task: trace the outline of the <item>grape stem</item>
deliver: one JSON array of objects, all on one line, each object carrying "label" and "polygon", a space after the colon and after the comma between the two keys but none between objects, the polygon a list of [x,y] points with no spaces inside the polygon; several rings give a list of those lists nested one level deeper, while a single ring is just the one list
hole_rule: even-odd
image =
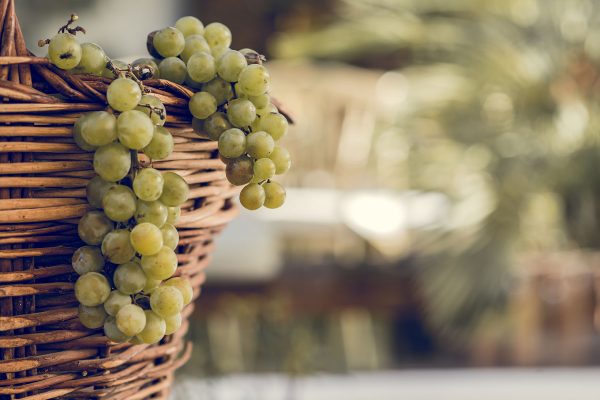
[{"label": "grape stem", "polygon": [[139,104],[138,107],[142,107],[147,108],[150,110],[150,116],[154,113],[159,116],[160,119],[163,120],[165,119],[164,110],[160,108],[151,106],[150,104]]},{"label": "grape stem", "polygon": [[[75,14],[71,14],[69,19],[66,24],[59,28],[58,33],[62,33],[67,32],[74,35],[78,32],[86,33],[86,31],[83,27],[79,26],[72,28],[70,26],[72,23],[78,20],[78,16]],[[49,39],[40,39],[38,42],[38,47],[43,47],[49,44],[51,40]]]},{"label": "grape stem", "polygon": [[137,71],[142,77],[149,73],[151,74],[154,72],[151,67],[146,65],[133,67],[131,64],[127,64],[127,67],[122,69],[118,68],[110,59],[106,64],[106,68],[112,72],[119,77],[127,77],[135,81],[138,85],[143,93],[150,93],[150,90],[146,88],[136,74]]}]

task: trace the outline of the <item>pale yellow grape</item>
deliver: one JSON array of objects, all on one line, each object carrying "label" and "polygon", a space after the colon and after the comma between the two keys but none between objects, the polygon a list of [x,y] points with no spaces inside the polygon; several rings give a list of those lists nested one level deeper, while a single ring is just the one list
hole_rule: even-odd
[{"label": "pale yellow grape", "polygon": [[166,224],[160,228],[163,238],[163,242],[164,246],[168,247],[175,250],[178,244],[179,240],[179,235],[177,230],[172,224]]},{"label": "pale yellow grape", "polygon": [[172,152],[174,147],[174,143],[173,138],[169,131],[162,126],[155,126],[152,139],[150,143],[143,149],[144,154],[145,154],[150,158],[154,160],[161,160],[167,158]]},{"label": "pale yellow grape", "polygon": [[126,342],[131,338],[118,329],[115,317],[110,316],[106,318],[104,325],[104,333],[106,337],[115,342],[121,343]]},{"label": "pale yellow grape", "polygon": [[113,290],[107,299],[104,304],[104,308],[107,314],[111,316],[116,316],[119,310],[123,307],[132,303],[132,298],[128,295],[124,294],[117,290]]},{"label": "pale yellow grape", "polygon": [[90,246],[86,245],[79,248],[73,253],[72,260],[72,267],[80,276],[88,272],[102,272],[104,265],[104,259],[100,249],[96,246]]},{"label": "pale yellow grape", "polygon": [[146,201],[153,201],[158,199],[162,193],[164,181],[162,174],[157,170],[153,168],[143,168],[136,175],[133,182],[133,188],[136,195],[139,199]]},{"label": "pale yellow grape", "polygon": [[119,143],[114,142],[98,148],[95,152],[93,161],[94,171],[105,180],[111,182],[115,182],[124,178],[129,172],[131,165],[131,157],[129,149]]},{"label": "pale yellow grape", "polygon": [[116,269],[113,275],[113,281],[117,289],[121,292],[129,295],[141,292],[148,283],[148,280],[140,265],[137,261],[132,261],[127,263],[119,265]]},{"label": "pale yellow grape", "polygon": [[124,185],[118,185],[118,184],[110,187],[105,194],[102,201],[103,209],[107,217],[116,222],[125,222],[132,218],[136,210],[136,198],[132,190],[128,187]]},{"label": "pale yellow grape", "polygon": [[289,152],[283,146],[276,145],[273,150],[269,157],[274,162],[276,169],[276,175],[282,174],[288,171],[291,165],[291,158]]},{"label": "pale yellow grape", "polygon": [[[124,61],[113,59],[115,60],[110,60],[114,67],[120,70],[126,70],[128,66],[127,63],[123,62]],[[112,71],[105,66],[105,67],[102,72],[103,77],[112,79],[117,78],[117,75]],[[107,62],[108,64],[108,59]]]},{"label": "pale yellow grape", "polygon": [[82,52],[80,61],[76,68],[77,72],[100,75],[105,67],[108,60],[104,51],[98,44],[88,42],[81,44],[81,50]]},{"label": "pale yellow grape", "polygon": [[135,255],[135,251],[130,242],[130,232],[126,229],[118,229],[108,233],[103,240],[101,249],[102,253],[111,263],[118,264],[123,264],[132,260]]},{"label": "pale yellow grape", "polygon": [[217,65],[217,72],[220,77],[225,80],[229,82],[236,82],[240,73],[247,65],[247,61],[243,54],[237,51],[233,50],[229,50],[224,53],[218,60]]},{"label": "pale yellow grape", "polygon": [[81,60],[82,54],[82,48],[75,36],[69,33],[59,33],[51,39],[48,49],[48,56],[51,62],[59,68],[65,70],[69,70],[75,68]]},{"label": "pale yellow grape", "polygon": [[265,93],[257,96],[249,96],[248,99],[249,100],[254,104],[257,109],[261,109],[267,107],[270,103],[270,98],[269,94]]},{"label": "pale yellow grape", "polygon": [[178,288],[171,286],[164,286],[164,285],[155,289],[150,298],[150,306],[154,312],[163,317],[168,317],[180,313],[183,308],[183,296]]},{"label": "pale yellow grape", "polygon": [[203,83],[212,80],[216,75],[216,68],[215,61],[212,55],[203,52],[199,52],[194,54],[188,59],[187,64],[187,73],[189,74],[190,78],[197,82]]},{"label": "pale yellow grape", "polygon": [[[156,60],[152,58],[146,57],[142,58],[138,58],[130,64],[135,67],[135,66],[144,67],[146,68],[149,67],[151,68],[153,73],[152,76],[153,79],[157,79],[160,78],[159,66]],[[142,98],[144,97],[143,95]]]},{"label": "pale yellow grape", "polygon": [[223,132],[220,136],[218,140],[218,146],[219,152],[223,157],[230,158],[235,158],[240,156],[246,152],[246,136],[242,130],[236,128],[232,128]]},{"label": "pale yellow grape", "polygon": [[94,112],[87,113],[81,124],[81,135],[85,142],[96,147],[108,144],[116,140],[117,136],[116,123],[117,121],[114,115],[105,111],[96,111]]},{"label": "pale yellow grape", "polygon": [[159,201],[145,202],[147,201],[139,200],[138,199],[135,217],[137,224],[145,222],[153,224],[159,228],[163,226],[167,220],[168,216],[168,207]]},{"label": "pale yellow grape", "polygon": [[189,280],[183,277],[174,277],[164,282],[164,285],[168,286],[172,286],[176,288],[181,292],[183,299],[183,304],[186,305],[192,301],[193,297],[193,288]]},{"label": "pale yellow grape", "polygon": [[213,57],[215,60],[215,65],[216,67],[218,63],[217,62],[225,53],[231,50],[229,47],[219,47],[217,48],[213,48],[211,49],[211,53]]},{"label": "pale yellow grape", "polygon": [[262,131],[257,131],[249,134],[246,138],[246,150],[248,155],[256,159],[267,157],[271,154],[274,148],[275,144],[273,137],[266,132]]},{"label": "pale yellow grape", "polygon": [[90,144],[85,141],[82,136],[81,129],[83,123],[88,117],[88,112],[77,119],[74,124],[72,129],[72,133],[75,143],[79,147],[83,150],[88,152],[90,151],[94,151],[97,147]]},{"label": "pale yellow grape", "polygon": [[269,103],[266,107],[259,109],[257,109],[257,115],[261,117],[263,117],[266,115],[279,112],[276,106],[271,103]]},{"label": "pale yellow grape", "polygon": [[249,210],[254,210],[258,209],[264,205],[265,199],[265,192],[262,187],[262,186],[256,183],[250,183],[244,187],[240,193],[239,199],[242,206]]},{"label": "pale yellow grape", "polygon": [[142,292],[145,294],[150,294],[161,284],[162,280],[147,278],[146,284],[143,289]]},{"label": "pale yellow grape", "polygon": [[160,198],[161,202],[168,206],[179,206],[187,200],[189,195],[189,187],[183,178],[174,172],[166,172],[163,176],[164,179],[163,192]]},{"label": "pale yellow grape", "polygon": [[121,307],[115,317],[117,328],[127,336],[134,336],[140,333],[144,329],[146,322],[146,316],[142,307],[132,304]]},{"label": "pale yellow grape", "polygon": [[244,185],[250,182],[253,176],[253,160],[246,155],[244,155],[228,162],[226,166],[226,176],[229,182],[237,186]]},{"label": "pale yellow grape", "polygon": [[117,130],[119,142],[129,149],[140,150],[147,146],[152,141],[154,130],[154,125],[149,116],[142,112],[137,110],[130,110],[121,113],[117,119]]},{"label": "pale yellow grape", "polygon": [[286,193],[285,189],[279,183],[271,181],[263,184],[263,188],[265,192],[265,199],[264,206],[268,208],[277,208],[281,206],[285,201]]},{"label": "pale yellow grape", "polygon": [[183,50],[180,56],[183,61],[187,63],[187,62],[192,55],[199,52],[211,53],[210,47],[203,36],[199,34],[194,34],[186,37],[185,41],[185,45]]},{"label": "pale yellow grape", "polygon": [[100,211],[89,211],[83,215],[79,221],[78,226],[78,234],[82,241],[89,245],[100,245],[105,235],[113,229],[113,223]]},{"label": "pale yellow grape", "polygon": [[243,92],[250,96],[257,96],[265,93],[268,91],[270,83],[270,76],[268,71],[263,65],[257,64],[252,64],[243,69],[239,75],[239,82]]},{"label": "pale yellow grape", "polygon": [[209,93],[214,97],[218,105],[221,105],[225,103],[229,100],[233,98],[234,94],[230,83],[224,80],[219,77],[217,77],[207,82],[202,85],[202,91]]},{"label": "pale yellow grape", "polygon": [[174,206],[170,207],[167,207],[168,211],[168,216],[166,222],[172,225],[175,225],[178,221],[180,217],[181,213],[181,208],[178,206]]},{"label": "pale yellow grape", "polygon": [[180,84],[184,82],[186,78],[187,74],[186,64],[182,60],[177,57],[167,57],[160,62],[159,68],[161,79],[165,79]]},{"label": "pale yellow grape", "polygon": [[203,83],[194,81],[189,75],[190,74],[186,72],[186,78],[184,82],[185,85],[191,88],[197,89],[198,90],[202,89]]},{"label": "pale yellow grape", "polygon": [[78,310],[78,316],[80,321],[86,328],[91,329],[97,329],[103,326],[106,319],[107,315],[102,305],[90,307],[80,304]]},{"label": "pale yellow grape", "polygon": [[204,36],[209,44],[211,48],[216,48],[227,47],[231,46],[232,36],[231,32],[227,26],[221,23],[215,22],[205,25],[204,32]]},{"label": "pale yellow grape", "polygon": [[89,272],[80,276],[75,283],[74,288],[75,296],[80,303],[89,307],[101,305],[106,301],[111,291],[109,283],[105,276],[97,272]]},{"label": "pale yellow grape", "polygon": [[228,118],[232,125],[236,127],[249,127],[256,118],[256,109],[253,103],[246,99],[241,99],[237,99],[231,100],[228,104],[227,112]]},{"label": "pale yellow grape", "polygon": [[130,235],[131,243],[135,250],[140,254],[144,256],[147,255],[152,255],[158,253],[161,249],[163,245],[162,233],[156,225],[146,222],[142,222],[133,228]]},{"label": "pale yellow grape", "polygon": [[94,176],[89,182],[86,187],[86,197],[88,202],[92,207],[97,208],[102,208],[102,199],[109,188],[115,185],[115,183],[106,181],[99,176]]},{"label": "pale yellow grape", "polygon": [[165,318],[164,319],[166,324],[166,328],[165,335],[169,335],[174,333],[175,332],[181,327],[182,323],[182,317],[181,313],[178,313]]},{"label": "pale yellow grape", "polygon": [[210,94],[206,92],[197,92],[190,98],[188,106],[191,113],[195,117],[199,119],[204,119],[216,112],[217,108],[217,103],[215,98]]},{"label": "pale yellow grape", "polygon": [[150,256],[142,256],[141,264],[145,274],[151,279],[164,280],[170,278],[177,268],[177,257],[174,251],[166,246],[163,246],[158,253]]},{"label": "pale yellow grape", "polygon": [[282,115],[278,113],[270,113],[261,117],[259,126],[261,130],[265,131],[271,135],[275,141],[279,140],[286,135],[288,128],[288,122],[286,118]]},{"label": "pale yellow grape", "polygon": [[[150,95],[143,95],[141,99],[138,107],[135,109],[144,113],[150,117],[154,125],[158,125],[162,126],[166,121],[166,110],[164,105],[156,96]],[[152,111],[149,107],[144,107],[144,105],[153,107]],[[160,111],[158,112],[154,110]]]},{"label": "pale yellow grape", "polygon": [[228,120],[226,115],[221,112],[215,112],[206,119],[204,121],[202,125],[202,131],[207,134],[210,139],[214,140],[218,140],[222,133],[232,127]]},{"label": "pale yellow grape", "polygon": [[133,80],[126,78],[118,78],[111,82],[107,89],[107,100],[110,106],[115,110],[123,112],[134,109],[138,104],[142,96],[141,90],[138,84]]},{"label": "pale yellow grape", "polygon": [[158,342],[164,337],[166,330],[166,323],[164,319],[160,316],[154,312],[150,310],[145,310],[144,312],[146,316],[146,323],[144,328],[141,332],[137,334],[136,338],[143,343],[148,344],[153,344]]},{"label": "pale yellow grape", "polygon": [[184,50],[185,40],[183,33],[174,27],[167,27],[156,33],[153,38],[153,45],[155,50],[163,57],[176,57]]},{"label": "pale yellow grape", "polygon": [[275,163],[269,158],[258,158],[254,163],[253,170],[254,174],[253,178],[253,182],[256,183],[272,178],[275,175],[276,169]]},{"label": "pale yellow grape", "polygon": [[204,26],[202,22],[197,18],[193,16],[185,16],[180,18],[176,21],[175,26],[186,38],[191,35],[195,35],[197,34],[202,35],[204,31]]}]

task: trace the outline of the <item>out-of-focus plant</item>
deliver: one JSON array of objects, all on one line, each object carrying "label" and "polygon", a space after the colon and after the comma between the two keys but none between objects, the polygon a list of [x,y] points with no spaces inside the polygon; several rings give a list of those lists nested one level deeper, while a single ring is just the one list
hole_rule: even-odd
[{"label": "out-of-focus plant", "polygon": [[515,256],[526,252],[581,248],[598,248],[600,243],[600,144],[598,139],[600,107],[600,5],[584,0],[342,0],[339,7],[339,17],[321,30],[281,36],[273,45],[275,54],[290,58],[299,57],[353,62],[364,65],[364,58],[382,60],[381,67],[387,68],[391,59],[398,69],[383,75],[382,79],[400,81],[394,119],[381,122],[374,140],[405,143],[407,172],[401,174],[405,188],[444,192],[454,205],[443,228],[434,236],[424,236],[419,249],[423,257],[422,277],[432,322],[449,333],[465,339],[483,315],[501,307],[511,284],[511,268],[518,265]]}]

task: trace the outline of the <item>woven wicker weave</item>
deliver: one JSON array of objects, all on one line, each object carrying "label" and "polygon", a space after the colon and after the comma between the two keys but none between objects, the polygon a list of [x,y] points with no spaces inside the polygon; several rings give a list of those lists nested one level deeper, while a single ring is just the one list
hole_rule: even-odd
[{"label": "woven wicker weave", "polygon": [[[19,24],[14,12],[14,0],[0,0],[0,26],[2,48],[0,58],[0,124],[0,399],[100,398],[123,399],[166,398],[176,369],[188,359],[192,348],[183,338],[188,326],[186,321],[180,330],[155,346],[111,343],[99,330],[87,330],[77,320],[77,303],[73,294],[74,273],[70,264],[71,253],[81,244],[76,231],[77,220],[88,208],[85,196],[85,186],[92,175],[91,155],[76,147],[71,137],[71,126],[82,111],[105,109],[105,90],[110,80],[91,76],[74,76],[49,65],[46,59],[34,57],[27,51]],[[203,140],[191,130],[187,102],[193,91],[162,79],[143,82],[167,107],[167,127],[175,138],[175,150],[169,159],[151,164],[155,169],[175,171],[184,176],[191,188],[191,198],[184,206],[178,227],[181,239],[178,251],[179,267],[176,274],[190,277],[197,297],[213,247],[212,238],[238,213],[228,200],[236,193],[224,178],[224,165],[217,158],[216,143]],[[188,317],[193,308],[193,302],[183,312]],[[149,161],[140,155],[142,166]]]}]

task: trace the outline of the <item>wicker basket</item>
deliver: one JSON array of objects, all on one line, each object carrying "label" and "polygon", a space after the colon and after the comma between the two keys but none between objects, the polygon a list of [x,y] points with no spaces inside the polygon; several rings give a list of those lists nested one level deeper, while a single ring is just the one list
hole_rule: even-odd
[{"label": "wicker basket", "polygon": [[[105,90],[110,80],[92,76],[75,76],[50,66],[46,59],[34,57],[27,49],[14,10],[14,0],[0,0],[0,27],[2,46],[0,56],[0,127],[0,399],[100,398],[125,399],[167,398],[173,378],[173,372],[189,358],[192,346],[183,339],[189,323],[157,345],[116,344],[110,341],[98,330],[88,330],[79,323],[77,316],[77,302],[73,294],[73,284],[76,277],[69,262],[73,251],[81,245],[76,228],[79,217],[86,211],[85,186],[92,176],[91,153],[85,153],[76,146],[71,137],[71,126],[81,112],[106,108]],[[193,92],[187,88],[164,80],[148,80],[143,83],[168,107],[167,127],[175,138],[175,150],[169,159],[151,164],[155,169],[175,171],[184,176],[191,188],[191,199],[182,207],[183,211],[179,226],[181,240],[178,251],[179,267],[176,274],[190,277],[198,296],[213,246],[213,237],[238,213],[228,200],[237,192],[225,180],[223,163],[217,159],[215,142],[202,140],[191,128],[186,102]],[[185,318],[194,310],[192,302],[184,311]],[[149,161],[140,154],[140,163],[147,166]]]}]

